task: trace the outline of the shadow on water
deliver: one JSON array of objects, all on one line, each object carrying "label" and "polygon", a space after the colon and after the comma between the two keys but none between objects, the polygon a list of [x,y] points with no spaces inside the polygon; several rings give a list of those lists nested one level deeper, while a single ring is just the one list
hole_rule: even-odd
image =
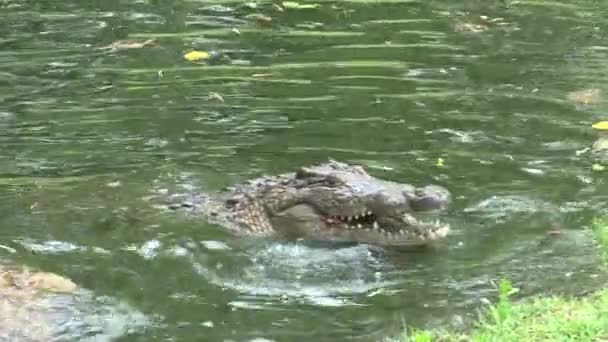
[{"label": "shadow on water", "polygon": [[[603,36],[607,6],[597,1],[546,2],[524,1],[331,1],[291,3],[216,1],[25,1],[0,2],[0,246],[0,257],[14,264],[26,264],[69,277],[82,287],[118,307],[124,303],[151,319],[124,334],[124,340],[251,340],[262,337],[277,340],[376,340],[398,333],[402,326],[466,328],[485,299],[494,299],[494,282],[504,276],[514,281],[523,296],[550,293],[581,294],[605,283],[587,226],[591,218],[606,212],[606,177],[592,169],[593,157],[581,151],[596,139],[589,125],[605,118],[606,49]],[[165,193],[210,191],[265,173],[281,173],[328,157],[362,164],[377,177],[418,184],[437,183],[448,187],[456,198],[450,212],[452,236],[429,251],[406,251],[362,245],[340,245],[236,238],[199,218],[160,211],[149,198]],[[158,46],[120,50],[104,48],[119,39],[143,40],[156,38]],[[182,55],[193,49],[211,52],[211,60],[187,62]],[[598,97],[582,102],[568,93],[597,88]],[[106,308],[105,301],[90,308]]]}]

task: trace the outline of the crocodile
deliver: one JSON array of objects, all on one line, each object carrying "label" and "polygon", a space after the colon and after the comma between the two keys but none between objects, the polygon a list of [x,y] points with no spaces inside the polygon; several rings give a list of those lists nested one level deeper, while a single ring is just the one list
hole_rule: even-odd
[{"label": "crocodile", "polygon": [[200,194],[170,205],[170,209],[187,208],[206,217],[210,223],[219,225],[238,235],[276,236],[286,238],[326,241],[365,243],[377,245],[421,246],[446,237],[450,229],[449,225],[440,219],[450,201],[450,191],[438,185],[415,186],[376,178],[367,173],[362,166],[343,163],[331,159],[327,162],[302,167],[294,172],[256,178],[241,184],[230,186],[216,193]]}]

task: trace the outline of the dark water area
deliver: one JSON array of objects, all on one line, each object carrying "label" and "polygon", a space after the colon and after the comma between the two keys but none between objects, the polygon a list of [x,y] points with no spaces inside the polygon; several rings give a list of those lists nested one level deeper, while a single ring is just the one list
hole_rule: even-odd
[{"label": "dark water area", "polygon": [[[593,158],[582,152],[598,138],[590,125],[606,118],[606,102],[601,98],[585,103],[568,96],[573,91],[604,88],[608,75],[606,38],[608,5],[595,1],[328,1],[292,3],[216,1],[4,1],[0,3],[0,243],[0,262],[28,266],[67,276],[87,292],[85,316],[125,318],[68,327],[60,338],[75,340],[114,338],[125,341],[378,341],[398,335],[404,325],[422,328],[466,329],[476,318],[486,299],[495,300],[495,282],[506,277],[521,289],[519,296],[550,294],[577,295],[597,288],[606,282],[588,227],[594,217],[604,214],[608,199],[605,173],[592,170]],[[281,173],[330,158],[360,164],[375,176],[405,183],[444,185],[455,195],[448,219],[453,229],[448,239],[431,251],[404,251],[364,245],[336,245],[237,238],[202,219],[160,209],[154,199],[168,193],[210,191],[266,173]],[[112,42],[127,39],[139,42],[155,38],[158,45],[129,49],[107,48]],[[190,62],[183,58],[190,50],[209,51],[212,59]]]}]

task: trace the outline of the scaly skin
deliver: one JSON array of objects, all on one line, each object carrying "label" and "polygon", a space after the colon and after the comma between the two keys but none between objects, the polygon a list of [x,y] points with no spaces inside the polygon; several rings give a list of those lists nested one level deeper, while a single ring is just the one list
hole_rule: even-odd
[{"label": "scaly skin", "polygon": [[214,195],[202,195],[193,203],[188,205],[209,217],[210,222],[223,226],[238,234],[250,234],[321,240],[358,242],[383,245],[424,245],[444,237],[449,233],[449,226],[436,219],[438,213],[446,208],[450,200],[450,193],[442,187],[431,185],[419,188],[409,185],[378,179],[371,176],[360,166],[353,166],[331,160],[327,163],[302,168],[294,173],[261,177]]}]

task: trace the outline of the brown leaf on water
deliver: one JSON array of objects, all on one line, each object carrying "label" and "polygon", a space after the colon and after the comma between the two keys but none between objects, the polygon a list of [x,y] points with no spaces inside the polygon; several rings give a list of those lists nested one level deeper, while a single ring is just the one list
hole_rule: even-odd
[{"label": "brown leaf on water", "polygon": [[101,49],[120,50],[133,49],[137,49],[147,47],[153,47],[159,45],[158,41],[154,39],[149,39],[144,41],[124,40],[119,40],[112,43],[106,46],[101,47]]},{"label": "brown leaf on water", "polygon": [[575,103],[582,104],[594,104],[599,103],[602,99],[602,93],[600,89],[596,88],[591,88],[582,90],[574,91],[567,94],[567,99]]},{"label": "brown leaf on water", "polygon": [[215,92],[210,92],[208,95],[208,100],[215,100],[220,102],[223,103],[225,102],[224,99],[219,93]]},{"label": "brown leaf on water", "polygon": [[272,18],[262,14],[256,13],[245,16],[251,19],[254,19],[257,24],[262,27],[267,27],[271,26],[272,22]]},{"label": "brown leaf on water", "polygon": [[471,22],[466,22],[462,23],[459,23],[455,24],[454,29],[456,32],[467,33],[479,33],[488,30],[488,28],[486,25],[470,23]]}]

